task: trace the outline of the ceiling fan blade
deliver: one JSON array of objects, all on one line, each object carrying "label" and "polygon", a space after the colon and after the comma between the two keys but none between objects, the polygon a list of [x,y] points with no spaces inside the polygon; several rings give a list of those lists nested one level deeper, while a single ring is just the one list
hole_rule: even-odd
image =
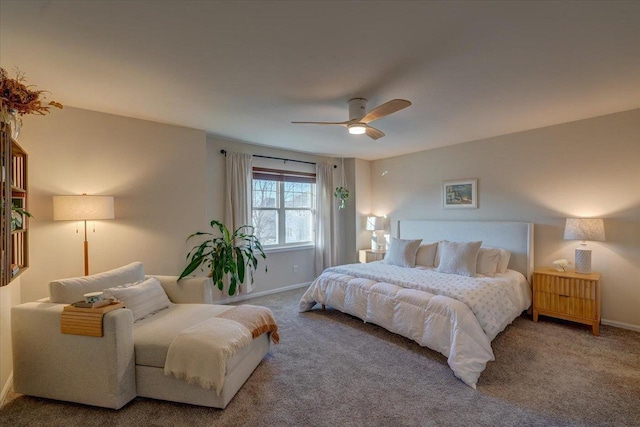
[{"label": "ceiling fan blade", "polygon": [[365,115],[360,121],[364,123],[369,123],[408,107],[413,104],[411,102],[406,100],[400,99],[394,99],[383,104],[375,108]]},{"label": "ceiling fan blade", "polygon": [[373,139],[374,140],[376,140],[386,135],[381,131],[377,129],[370,126],[367,126],[366,131],[366,135]]},{"label": "ceiling fan blade", "polygon": [[295,121],[290,123],[297,124],[307,124],[326,125],[341,125],[345,126],[350,123],[350,121],[338,122],[299,122]]}]

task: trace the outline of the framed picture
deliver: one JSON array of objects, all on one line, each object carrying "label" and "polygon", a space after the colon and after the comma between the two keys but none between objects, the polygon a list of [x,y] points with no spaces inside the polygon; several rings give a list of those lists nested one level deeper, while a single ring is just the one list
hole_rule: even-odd
[{"label": "framed picture", "polygon": [[477,179],[468,179],[464,180],[443,181],[443,209],[452,209],[477,208]]}]

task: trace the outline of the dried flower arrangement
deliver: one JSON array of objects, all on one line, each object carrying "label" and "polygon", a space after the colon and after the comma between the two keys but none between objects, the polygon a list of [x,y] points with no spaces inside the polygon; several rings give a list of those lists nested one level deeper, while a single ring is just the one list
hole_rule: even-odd
[{"label": "dried flower arrangement", "polygon": [[11,113],[20,115],[31,114],[35,114],[44,115],[49,112],[50,107],[63,108],[62,104],[52,101],[46,103],[44,94],[48,91],[31,89],[35,86],[25,84],[26,81],[24,73],[17,70],[15,79],[9,78],[6,70],[0,67],[0,97],[2,113]]}]

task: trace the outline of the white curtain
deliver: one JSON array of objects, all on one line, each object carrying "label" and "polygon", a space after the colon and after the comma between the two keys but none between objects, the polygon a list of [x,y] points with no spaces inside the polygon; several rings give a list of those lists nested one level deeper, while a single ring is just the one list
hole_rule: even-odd
[{"label": "white curtain", "polygon": [[325,268],[332,266],[336,259],[336,252],[333,235],[335,227],[333,186],[333,166],[324,164],[316,164],[316,205],[315,228],[315,273],[317,277]]},{"label": "white curtain", "polygon": [[[226,203],[224,223],[232,234],[239,226],[252,224],[251,213],[251,193],[252,171],[252,156],[248,154],[226,152]],[[250,282],[250,279],[246,276],[245,283],[240,286],[240,293],[249,293],[253,291],[253,287]]]}]

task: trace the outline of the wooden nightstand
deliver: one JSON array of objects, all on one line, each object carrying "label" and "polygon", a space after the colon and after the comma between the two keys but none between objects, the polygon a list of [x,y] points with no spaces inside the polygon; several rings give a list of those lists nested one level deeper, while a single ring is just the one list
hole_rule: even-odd
[{"label": "wooden nightstand", "polygon": [[599,326],[601,319],[601,292],[600,273],[582,274],[571,271],[561,272],[551,269],[538,269],[533,272],[533,319],[536,323],[539,315],[543,315],[591,325],[592,327],[593,335],[599,335]]},{"label": "wooden nightstand", "polygon": [[379,251],[375,251],[370,249],[363,250],[359,250],[359,263],[368,263],[374,261],[378,261],[383,260],[386,252],[386,250]]}]

